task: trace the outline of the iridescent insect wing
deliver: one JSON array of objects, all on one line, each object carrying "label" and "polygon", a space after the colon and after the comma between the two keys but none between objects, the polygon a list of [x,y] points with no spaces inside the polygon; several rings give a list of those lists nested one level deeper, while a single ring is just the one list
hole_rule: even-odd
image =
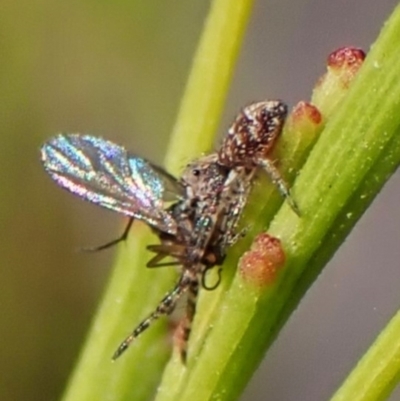
[{"label": "iridescent insect wing", "polygon": [[57,184],[84,199],[104,207],[144,221],[159,230],[173,234],[177,231],[176,223],[172,216],[165,210],[165,202],[179,199],[183,189],[174,178],[158,167],[153,166],[147,161],[128,152],[124,148],[103,139],[87,135],[71,134],[60,134],[43,145],[41,151],[43,164],[46,170]]}]

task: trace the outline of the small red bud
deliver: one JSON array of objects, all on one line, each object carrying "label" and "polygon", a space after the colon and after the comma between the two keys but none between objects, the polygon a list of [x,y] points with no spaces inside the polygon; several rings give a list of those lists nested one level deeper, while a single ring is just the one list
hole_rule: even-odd
[{"label": "small red bud", "polygon": [[322,116],[320,112],[317,107],[309,103],[304,101],[300,101],[292,110],[290,117],[292,124],[301,125],[311,124],[316,125],[321,124],[322,120]]},{"label": "small red bud", "polygon": [[265,233],[262,233],[257,236],[252,245],[250,250],[243,255],[239,262],[239,271],[243,279],[247,282],[259,288],[262,288],[273,283],[275,280],[278,273],[285,263],[285,255],[280,240]]},{"label": "small red bud", "polygon": [[328,71],[330,70],[335,73],[340,75],[341,81],[340,81],[343,86],[348,87],[351,82],[363,63],[365,56],[364,51],[358,48],[348,47],[343,47],[333,52],[328,56],[327,63]]},{"label": "small red bud", "polygon": [[312,103],[316,105],[325,117],[329,117],[335,108],[343,99],[351,83],[354,79],[363,63],[365,57],[365,53],[361,49],[353,47],[343,47],[333,52],[328,56],[327,63],[327,71],[318,81],[313,91],[312,99]]},{"label": "small red bud", "polygon": [[333,52],[328,56],[327,63],[328,67],[335,68],[352,68],[358,70],[362,64],[366,56],[364,51],[360,48],[348,47],[343,47]]}]

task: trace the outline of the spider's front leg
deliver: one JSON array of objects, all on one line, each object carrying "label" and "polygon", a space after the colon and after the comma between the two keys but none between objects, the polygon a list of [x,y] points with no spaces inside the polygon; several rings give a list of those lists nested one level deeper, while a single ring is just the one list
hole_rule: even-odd
[{"label": "spider's front leg", "polygon": [[140,323],[132,332],[119,346],[113,355],[112,360],[116,360],[130,345],[133,341],[157,319],[161,316],[170,314],[174,309],[179,299],[190,287],[193,281],[192,271],[184,270],[178,282],[171,292],[166,294],[157,307],[156,310]]},{"label": "spider's front leg", "polygon": [[180,351],[182,362],[186,364],[188,343],[191,332],[193,320],[196,312],[197,301],[198,297],[199,285],[199,280],[196,274],[191,281],[188,287],[187,303],[186,308],[186,314],[182,322],[181,327],[182,333],[182,337],[180,345]]},{"label": "spider's front leg", "polygon": [[287,201],[292,210],[300,217],[300,211],[298,206],[294,200],[290,189],[288,185],[283,178],[279,170],[275,165],[273,161],[267,158],[260,158],[255,160],[259,167],[263,169],[270,178],[275,186],[279,192]]}]

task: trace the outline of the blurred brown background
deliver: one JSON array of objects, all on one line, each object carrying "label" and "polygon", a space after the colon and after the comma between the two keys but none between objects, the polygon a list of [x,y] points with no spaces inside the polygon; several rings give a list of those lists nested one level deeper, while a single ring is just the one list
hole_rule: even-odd
[{"label": "blurred brown background", "polygon": [[[90,255],[74,252],[81,246],[101,243],[115,236],[122,221],[118,216],[82,202],[57,188],[45,175],[39,162],[38,148],[45,139],[57,132],[85,132],[103,136],[125,145],[136,152],[161,163],[189,66],[208,7],[209,1],[91,0],[62,2],[53,0],[0,0],[0,123],[1,253],[3,260],[0,270],[0,400],[55,400],[60,396],[81,344],[109,272],[112,252]],[[244,396],[242,400],[326,400],[379,331],[400,306],[400,215],[398,208],[400,197],[400,176],[397,172],[304,300],[283,331]],[[361,46],[366,51],[397,2],[393,0],[316,1],[257,0],[221,127],[221,133],[239,108],[249,101],[275,97],[283,98],[292,105],[300,99],[308,99],[314,82],[324,70],[325,60],[330,51],[345,45]]]}]

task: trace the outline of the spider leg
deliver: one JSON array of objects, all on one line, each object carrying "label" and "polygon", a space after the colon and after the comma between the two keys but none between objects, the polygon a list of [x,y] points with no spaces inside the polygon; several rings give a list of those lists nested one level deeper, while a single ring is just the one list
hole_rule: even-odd
[{"label": "spider leg", "polygon": [[136,327],[129,336],[127,336],[123,342],[119,346],[113,355],[111,360],[116,360],[130,345],[133,341],[157,319],[161,316],[170,314],[174,309],[178,300],[185,291],[187,291],[190,286],[192,281],[191,272],[185,269],[180,279],[173,289],[173,290],[166,294],[159,304],[154,312],[153,312]]},{"label": "spider leg", "polygon": [[110,248],[121,242],[125,241],[127,238],[131,227],[134,221],[134,218],[130,217],[128,222],[121,236],[117,238],[99,246],[84,248],[81,249],[82,251],[87,252],[95,252]]},{"label": "spider leg", "polygon": [[188,343],[191,332],[193,320],[196,312],[197,300],[198,299],[199,283],[198,277],[197,276],[189,282],[188,292],[186,310],[186,314],[182,326],[182,340],[180,352],[182,361],[184,363],[186,363],[187,357],[187,353]]},{"label": "spider leg", "polygon": [[275,166],[273,161],[267,158],[262,159],[258,157],[257,161],[257,165],[265,171],[272,181],[272,182],[276,187],[281,195],[287,200],[289,205],[294,212],[300,217],[300,211],[298,207],[291,194],[291,192],[287,184],[283,178],[278,168]]}]

